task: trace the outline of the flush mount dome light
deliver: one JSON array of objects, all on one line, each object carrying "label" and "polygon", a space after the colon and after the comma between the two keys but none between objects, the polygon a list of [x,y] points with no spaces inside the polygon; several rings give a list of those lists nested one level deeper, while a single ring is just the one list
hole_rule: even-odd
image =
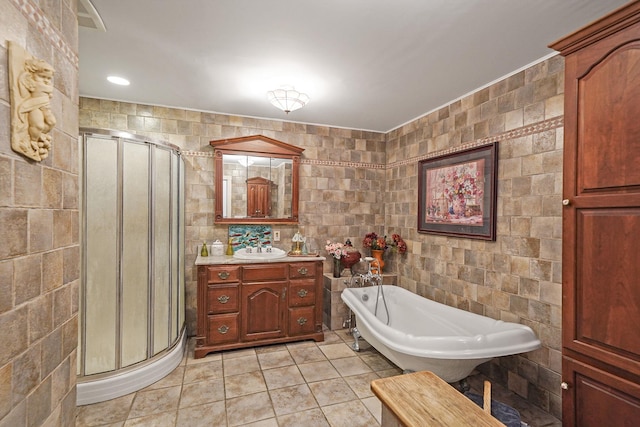
[{"label": "flush mount dome light", "polygon": [[308,103],[310,99],[308,95],[295,90],[293,87],[288,86],[267,92],[267,96],[271,104],[288,114],[290,112],[301,108]]},{"label": "flush mount dome light", "polygon": [[130,84],[129,80],[126,79],[121,77],[115,76],[108,76],[107,79],[110,82],[114,84],[125,86],[127,86]]}]

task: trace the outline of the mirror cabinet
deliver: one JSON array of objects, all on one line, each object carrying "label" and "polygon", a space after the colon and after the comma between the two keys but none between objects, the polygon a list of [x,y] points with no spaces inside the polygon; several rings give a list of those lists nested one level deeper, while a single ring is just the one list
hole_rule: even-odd
[{"label": "mirror cabinet", "polygon": [[214,148],[215,188],[215,223],[247,224],[272,223],[298,224],[299,167],[301,154],[304,149],[261,135],[256,135],[210,141],[210,145]]}]

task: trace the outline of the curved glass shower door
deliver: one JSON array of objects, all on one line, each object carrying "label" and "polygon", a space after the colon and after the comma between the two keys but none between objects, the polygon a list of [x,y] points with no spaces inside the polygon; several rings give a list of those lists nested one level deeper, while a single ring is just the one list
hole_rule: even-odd
[{"label": "curved glass shower door", "polygon": [[[184,266],[183,244],[184,238],[184,164],[177,147],[142,139],[128,134],[88,130],[83,133],[83,268],[81,285],[78,372],[78,403],[83,404],[113,398],[115,388],[122,395],[157,381],[160,371],[174,369],[177,345],[184,346]],[[95,385],[109,377],[125,379],[126,385],[114,386],[113,382],[108,383],[109,392],[101,394],[95,387],[85,399],[82,395],[85,383]],[[150,365],[170,355],[172,363],[160,362],[166,367],[149,369]],[[136,370],[143,372],[142,376],[136,376]]]}]

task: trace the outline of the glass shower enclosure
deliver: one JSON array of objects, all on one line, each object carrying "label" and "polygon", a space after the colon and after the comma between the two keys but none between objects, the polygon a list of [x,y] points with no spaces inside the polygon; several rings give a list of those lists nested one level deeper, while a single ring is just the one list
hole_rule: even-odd
[{"label": "glass shower enclosure", "polygon": [[78,389],[77,401],[79,405],[111,399],[142,388],[160,379],[174,369],[181,361],[185,346],[184,259],[184,162],[177,147],[121,132],[81,129],[82,149],[82,266],[79,314]]}]

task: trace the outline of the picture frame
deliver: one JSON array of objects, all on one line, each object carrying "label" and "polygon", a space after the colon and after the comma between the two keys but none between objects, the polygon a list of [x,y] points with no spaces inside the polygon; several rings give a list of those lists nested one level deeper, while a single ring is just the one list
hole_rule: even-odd
[{"label": "picture frame", "polygon": [[497,150],[497,141],[492,143],[419,161],[418,166],[418,232],[457,237],[495,241],[496,233],[497,171],[498,167]]}]

